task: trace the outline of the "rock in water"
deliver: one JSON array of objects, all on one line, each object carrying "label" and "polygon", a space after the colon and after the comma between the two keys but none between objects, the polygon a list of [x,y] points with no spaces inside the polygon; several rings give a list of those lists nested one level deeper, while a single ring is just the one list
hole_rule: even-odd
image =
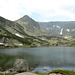
[{"label": "rock in water", "polygon": [[15,63],[14,61],[14,66],[13,67],[15,71],[21,73],[19,72],[24,72],[28,71],[28,64],[26,60],[22,59],[16,59]]}]

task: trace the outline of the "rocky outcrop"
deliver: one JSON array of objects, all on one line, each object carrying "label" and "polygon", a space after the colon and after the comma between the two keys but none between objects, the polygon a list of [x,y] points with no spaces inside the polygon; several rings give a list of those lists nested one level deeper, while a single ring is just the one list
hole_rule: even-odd
[{"label": "rocky outcrop", "polygon": [[27,72],[28,70],[28,64],[26,60],[22,59],[16,59],[16,62],[15,60],[13,68],[16,72],[20,72],[18,73],[23,72]]},{"label": "rocky outcrop", "polygon": [[38,75],[30,72],[23,72],[25,73],[20,73],[14,75]]}]

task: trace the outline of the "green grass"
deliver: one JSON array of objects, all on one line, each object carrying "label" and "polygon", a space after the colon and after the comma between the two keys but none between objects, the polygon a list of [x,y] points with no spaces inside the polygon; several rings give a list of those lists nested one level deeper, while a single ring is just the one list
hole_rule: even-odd
[{"label": "green grass", "polygon": [[40,75],[49,75],[46,73],[41,73],[37,71],[36,70],[35,74]]},{"label": "green grass", "polygon": [[5,75],[2,73],[0,73],[0,75]]},{"label": "green grass", "polygon": [[56,70],[51,71],[47,74],[55,73],[59,73],[63,75],[75,75],[75,71],[71,71],[67,70],[56,69]]},{"label": "green grass", "polygon": [[15,75],[11,73],[6,73],[8,74],[4,74],[7,75]]},{"label": "green grass", "polygon": [[11,73],[9,73],[5,74],[1,73],[0,74],[1,75],[15,75]]}]

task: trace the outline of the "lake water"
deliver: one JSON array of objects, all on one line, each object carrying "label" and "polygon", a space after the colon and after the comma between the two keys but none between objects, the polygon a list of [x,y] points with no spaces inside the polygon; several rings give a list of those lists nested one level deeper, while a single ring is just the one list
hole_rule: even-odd
[{"label": "lake water", "polygon": [[8,49],[0,49],[0,66],[5,69],[9,68],[13,66],[13,61],[14,63],[15,59],[19,58],[23,58],[23,59],[27,60],[30,68],[36,68],[41,71],[43,71],[41,70],[45,67],[47,67],[52,70],[52,69],[59,68],[72,70],[73,68],[75,71],[75,47],[41,47],[39,48],[22,48]]}]

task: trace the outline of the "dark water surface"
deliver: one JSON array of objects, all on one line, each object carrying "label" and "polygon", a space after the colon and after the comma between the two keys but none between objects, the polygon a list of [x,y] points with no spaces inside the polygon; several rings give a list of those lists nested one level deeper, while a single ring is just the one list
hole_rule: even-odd
[{"label": "dark water surface", "polygon": [[13,66],[13,61],[14,63],[15,59],[20,58],[22,58],[28,61],[30,69],[31,67],[36,68],[36,67],[40,69],[41,68],[45,66],[46,68],[46,66],[52,68],[50,69],[54,68],[52,69],[56,68],[60,68],[61,66],[61,68],[70,69],[75,68],[75,47],[43,47],[39,48],[22,48],[8,49],[0,49],[0,66],[5,69],[9,68]]}]

